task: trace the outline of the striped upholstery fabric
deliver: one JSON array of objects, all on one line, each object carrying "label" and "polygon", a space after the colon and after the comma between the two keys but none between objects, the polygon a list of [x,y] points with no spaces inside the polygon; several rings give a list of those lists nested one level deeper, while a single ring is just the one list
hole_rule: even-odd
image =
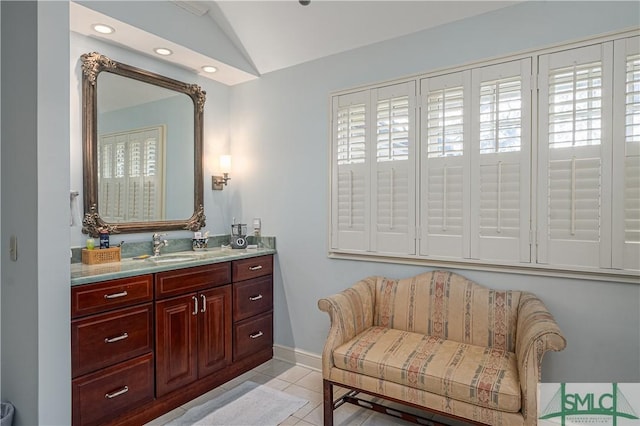
[{"label": "striped upholstery fabric", "polygon": [[378,326],[374,326],[366,330],[353,339],[333,350],[334,363],[337,368],[426,391],[484,407],[511,412],[519,412],[521,399],[515,353],[498,349],[465,344],[432,336]]},{"label": "striped upholstery fabric", "polygon": [[358,389],[442,412],[492,425],[537,425],[537,391],[543,354],[550,350],[559,351],[565,349],[566,341],[554,319],[540,299],[528,292],[491,290],[452,272],[435,271],[402,280],[393,280],[381,277],[368,277],[343,292],[317,301],[319,308],[330,315],[331,324],[322,355],[323,378],[337,384]]},{"label": "striped upholstery fabric", "polygon": [[520,293],[516,291],[496,291],[481,286],[459,275],[441,271],[437,271],[402,280],[391,280],[384,278],[379,278],[376,283],[376,300],[373,324],[400,330],[411,331],[458,342],[515,352],[515,334]]}]

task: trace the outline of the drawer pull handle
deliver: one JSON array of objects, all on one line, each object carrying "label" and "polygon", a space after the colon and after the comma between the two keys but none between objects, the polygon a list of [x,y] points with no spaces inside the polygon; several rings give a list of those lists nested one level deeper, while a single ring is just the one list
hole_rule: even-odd
[{"label": "drawer pull handle", "polygon": [[206,296],[204,295],[200,295],[200,296],[202,299],[202,307],[200,311],[201,313],[205,313],[206,311]]},{"label": "drawer pull handle", "polygon": [[250,296],[249,299],[251,301],[255,301],[259,300],[263,298],[262,294],[259,294],[255,296]]},{"label": "drawer pull handle", "polygon": [[112,343],[129,338],[128,333],[126,333],[126,332],[121,335],[116,337],[110,338],[106,338],[104,339],[105,343]]},{"label": "drawer pull handle", "polygon": [[192,296],[192,298],[194,301],[194,312],[193,310],[192,315],[197,315],[198,313],[198,300],[196,296]]},{"label": "drawer pull handle", "polygon": [[127,296],[128,295],[127,291],[123,291],[119,293],[109,294],[105,294],[104,297],[106,299],[113,299]]},{"label": "drawer pull handle", "polygon": [[251,339],[255,339],[263,336],[263,332],[261,331],[258,332],[253,334],[252,334],[249,336]]},{"label": "drawer pull handle", "polygon": [[256,266],[252,266],[248,268],[251,271],[255,271],[260,270],[264,267],[262,265],[258,265]]},{"label": "drawer pull handle", "polygon": [[124,394],[128,392],[129,390],[128,386],[124,386],[123,388],[117,391],[105,394],[105,398],[110,399],[112,399],[119,396]]}]

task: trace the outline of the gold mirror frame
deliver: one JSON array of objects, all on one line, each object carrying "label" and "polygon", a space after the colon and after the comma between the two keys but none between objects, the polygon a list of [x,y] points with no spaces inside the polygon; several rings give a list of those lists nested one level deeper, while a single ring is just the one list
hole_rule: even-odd
[{"label": "gold mirror frame", "polygon": [[[197,84],[188,84],[132,66],[118,62],[96,52],[81,55],[82,65],[82,76],[83,168],[84,214],[82,232],[98,238],[100,232],[107,230],[110,234],[177,230],[186,230],[197,231],[206,225],[203,204],[203,113],[206,94]],[[191,217],[183,220],[172,220],[140,222],[107,223],[99,216],[98,203],[97,124],[97,81],[99,73],[104,71],[189,95],[194,104],[194,212]]]}]

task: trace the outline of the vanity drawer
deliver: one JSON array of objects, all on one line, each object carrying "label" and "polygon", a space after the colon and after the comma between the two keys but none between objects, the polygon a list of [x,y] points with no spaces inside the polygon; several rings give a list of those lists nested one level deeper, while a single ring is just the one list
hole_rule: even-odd
[{"label": "vanity drawer", "polygon": [[269,255],[267,256],[263,256],[239,260],[237,260],[232,262],[233,274],[233,280],[234,282],[246,280],[262,276],[271,275],[273,271],[273,256]]},{"label": "vanity drawer", "polygon": [[263,349],[268,348],[273,346],[273,314],[270,312],[266,314],[240,322],[234,325],[234,361],[255,353]]},{"label": "vanity drawer", "polygon": [[156,299],[164,298],[201,290],[206,288],[228,284],[231,282],[231,267],[229,262],[220,263],[182,269],[177,269],[156,274],[155,289]]},{"label": "vanity drawer", "polygon": [[273,306],[272,276],[270,275],[238,283],[233,283],[233,316],[234,321],[239,321],[257,314],[271,310]]},{"label": "vanity drawer", "polygon": [[142,305],[88,317],[72,321],[71,326],[72,360],[72,377],[76,377],[98,369],[151,351],[153,347],[153,305],[149,303]]},{"label": "vanity drawer", "polygon": [[151,301],[153,300],[153,282],[152,275],[137,276],[119,279],[101,283],[73,286],[71,289],[71,317],[76,318],[82,316],[140,303]]},{"label": "vanity drawer", "polygon": [[72,394],[73,398],[72,411],[73,422],[74,426],[83,425],[96,425],[108,422],[129,409],[136,408],[147,402],[152,401],[154,397],[153,392],[154,387],[153,370],[153,357],[150,353],[91,374],[72,380]]}]

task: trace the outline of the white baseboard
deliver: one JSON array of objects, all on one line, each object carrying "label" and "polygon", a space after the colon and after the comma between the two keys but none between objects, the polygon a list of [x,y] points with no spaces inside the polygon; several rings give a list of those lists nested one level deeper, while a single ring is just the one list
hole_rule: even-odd
[{"label": "white baseboard", "polygon": [[321,355],[316,354],[297,349],[275,344],[273,345],[274,358],[298,365],[317,371],[321,371],[322,367],[321,359]]}]

